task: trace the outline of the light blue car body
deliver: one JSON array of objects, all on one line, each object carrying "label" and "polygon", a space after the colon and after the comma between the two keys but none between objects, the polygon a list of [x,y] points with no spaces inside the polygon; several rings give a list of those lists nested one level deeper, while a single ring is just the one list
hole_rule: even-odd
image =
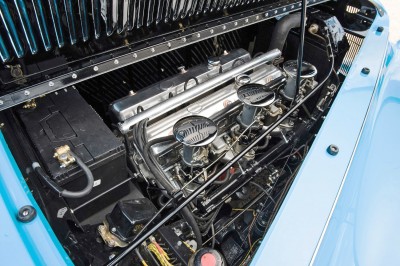
[{"label": "light blue car body", "polygon": [[[389,28],[389,17],[378,15],[372,27],[367,34],[360,52],[354,61],[351,70],[336,99],[273,223],[252,261],[252,265],[400,265],[400,160],[399,155],[400,143],[397,139],[400,135],[400,123],[397,117],[400,113],[400,44],[392,45],[388,42]],[[0,131],[0,257],[2,265],[72,265],[72,262],[57,239],[30,192],[18,167]],[[18,210],[25,205],[33,205],[38,212],[38,216],[29,223],[19,222],[16,218]],[[333,157],[327,153],[327,147],[332,144],[339,146],[339,154]],[[366,67],[370,69],[370,75],[362,74],[361,70]],[[385,27],[382,33],[377,31],[377,27]]]}]

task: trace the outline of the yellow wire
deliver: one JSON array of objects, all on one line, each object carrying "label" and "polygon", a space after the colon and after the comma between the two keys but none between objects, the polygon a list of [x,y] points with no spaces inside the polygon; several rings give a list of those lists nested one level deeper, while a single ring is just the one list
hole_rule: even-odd
[{"label": "yellow wire", "polygon": [[255,212],[255,210],[253,209],[242,209],[238,208],[240,209],[236,208],[231,210],[236,211],[250,211]]},{"label": "yellow wire", "polygon": [[247,258],[256,244],[262,239],[260,238],[258,239],[253,243],[248,252],[240,264],[240,266],[244,265],[244,263]]},{"label": "yellow wire", "polygon": [[174,266],[169,262],[169,258],[166,252],[161,248],[161,253],[157,248],[157,247],[154,243],[150,243],[148,246],[148,249],[153,253],[154,253],[162,266]]}]

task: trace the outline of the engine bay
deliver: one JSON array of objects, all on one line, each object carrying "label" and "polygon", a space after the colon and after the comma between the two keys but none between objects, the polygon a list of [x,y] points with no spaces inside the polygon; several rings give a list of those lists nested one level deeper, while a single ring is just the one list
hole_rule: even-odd
[{"label": "engine bay", "polygon": [[[348,38],[353,38],[345,29],[345,22],[336,13],[336,4],[328,5],[321,4],[309,9],[305,30],[305,40],[302,45],[300,27],[301,16],[300,12],[286,13],[277,19],[265,21],[211,38],[137,63],[22,103],[0,113],[5,125],[3,132],[31,191],[65,250],[76,265],[249,265],[258,245],[268,230],[301,166],[346,75],[344,67],[349,53],[354,47]],[[299,68],[298,53],[300,45],[304,46],[304,60]],[[329,152],[335,155],[337,147],[330,147]]]}]

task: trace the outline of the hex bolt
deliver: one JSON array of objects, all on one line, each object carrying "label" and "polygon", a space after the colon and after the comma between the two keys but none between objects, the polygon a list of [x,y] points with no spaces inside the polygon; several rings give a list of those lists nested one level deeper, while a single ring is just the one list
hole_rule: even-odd
[{"label": "hex bolt", "polygon": [[73,73],[75,74],[72,74],[72,78],[75,79],[77,78],[77,74]]},{"label": "hex bolt", "polygon": [[133,55],[133,58],[137,58],[138,56],[135,52]]},{"label": "hex bolt", "polygon": [[93,69],[96,73],[99,69],[97,66],[94,66]]},{"label": "hex bolt", "polygon": [[210,33],[213,34],[214,32],[213,28],[212,30],[211,28]]},{"label": "hex bolt", "polygon": [[333,155],[331,156],[336,156],[339,152],[339,147],[333,144],[331,144],[327,149],[328,154]]},{"label": "hex bolt", "polygon": [[119,64],[119,60],[115,59],[117,60],[114,60],[114,64]]},{"label": "hex bolt", "polygon": [[198,37],[196,38],[198,38],[202,37],[201,36],[200,32],[199,34],[198,32],[196,36]]},{"label": "hex bolt", "polygon": [[184,37],[182,39],[183,44],[184,43],[188,40]]},{"label": "hex bolt", "polygon": [[380,33],[382,33],[384,31],[384,27],[380,26],[377,28],[377,32]]},{"label": "hex bolt", "polygon": [[24,93],[25,96],[29,96],[30,94],[31,93],[27,90],[25,90]]},{"label": "hex bolt", "polygon": [[369,75],[370,73],[370,69],[366,67],[364,67],[361,72],[363,73],[361,74]]},{"label": "hex bolt", "polygon": [[54,86],[54,82],[50,81],[49,84],[50,87],[53,87]]},{"label": "hex bolt", "polygon": [[112,227],[111,230],[111,232],[115,233],[116,232],[116,228],[114,227]]},{"label": "hex bolt", "polygon": [[155,52],[155,48],[151,48],[151,52],[154,53]]},{"label": "hex bolt", "polygon": [[173,47],[172,46],[172,45],[169,41],[167,44],[168,49],[169,48]]}]

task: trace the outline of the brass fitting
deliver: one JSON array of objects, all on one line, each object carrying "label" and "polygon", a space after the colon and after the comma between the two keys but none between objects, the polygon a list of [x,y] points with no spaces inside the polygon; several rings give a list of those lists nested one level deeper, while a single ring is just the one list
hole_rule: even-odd
[{"label": "brass fitting", "polygon": [[63,145],[65,146],[61,146],[55,149],[55,152],[53,157],[57,159],[59,161],[61,169],[62,168],[64,168],[68,166],[76,161],[75,159],[70,152],[70,147],[67,145]]}]

